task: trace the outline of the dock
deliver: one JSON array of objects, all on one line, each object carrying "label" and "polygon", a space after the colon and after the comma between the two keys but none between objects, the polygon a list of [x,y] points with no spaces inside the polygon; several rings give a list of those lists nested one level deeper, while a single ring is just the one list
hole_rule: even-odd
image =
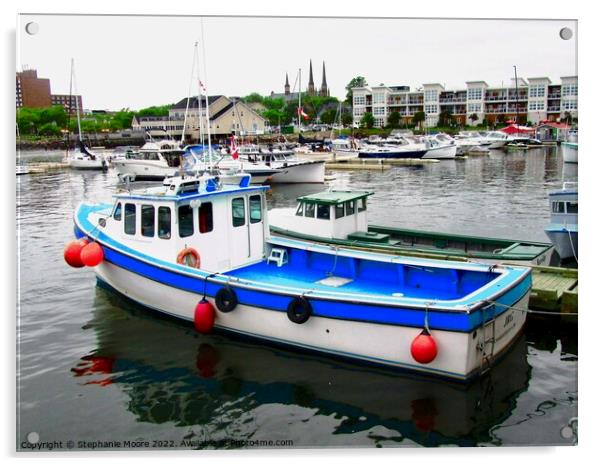
[{"label": "dock", "polygon": [[383,170],[392,168],[394,166],[420,166],[432,163],[438,163],[441,161],[434,159],[384,159],[380,158],[368,159],[353,158],[351,159],[331,161],[326,162],[326,168],[331,169],[365,170]]},{"label": "dock", "polygon": [[50,171],[63,170],[68,168],[68,164],[64,162],[37,162],[33,163],[26,164],[27,169],[29,170],[29,174],[45,173]]}]

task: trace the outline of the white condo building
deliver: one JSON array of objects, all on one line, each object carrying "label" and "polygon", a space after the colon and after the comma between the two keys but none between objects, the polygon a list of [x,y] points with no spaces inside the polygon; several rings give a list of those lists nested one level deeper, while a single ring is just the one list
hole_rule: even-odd
[{"label": "white condo building", "polygon": [[422,88],[411,92],[409,86],[378,86],[353,88],[353,124],[357,127],[361,125],[362,118],[366,112],[371,112],[375,120],[375,127],[386,126],[389,115],[394,112],[399,112],[403,123],[409,123],[416,112],[425,112],[425,123],[427,127],[437,126],[441,112],[445,112],[462,125],[475,125],[486,121],[491,124],[516,119],[536,124],[544,120],[557,121],[569,114],[573,118],[577,118],[578,76],[560,77],[560,84],[554,84],[546,77],[512,80],[508,86],[491,87],[484,81],[466,81],[466,88],[457,90],[447,90],[439,83],[423,84]]}]

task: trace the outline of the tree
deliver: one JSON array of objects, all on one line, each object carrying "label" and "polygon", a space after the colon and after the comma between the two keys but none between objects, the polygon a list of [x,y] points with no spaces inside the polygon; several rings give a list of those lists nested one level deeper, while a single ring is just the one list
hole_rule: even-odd
[{"label": "tree", "polygon": [[161,106],[153,106],[139,110],[136,114],[138,116],[165,116],[169,115],[169,110],[173,105],[163,105]]},{"label": "tree", "polygon": [[422,123],[425,121],[426,117],[425,113],[423,111],[419,111],[415,113],[414,114],[412,118],[412,123],[416,126],[422,127]]},{"label": "tree", "polygon": [[61,130],[59,126],[54,122],[50,122],[52,123],[46,123],[40,126],[39,130],[39,134],[43,136],[58,136],[61,134]]},{"label": "tree", "polygon": [[474,124],[475,121],[478,120],[478,117],[476,113],[473,113],[467,118]]},{"label": "tree", "polygon": [[395,111],[389,114],[387,122],[389,127],[395,128],[399,128],[401,117],[400,113],[397,111]]},{"label": "tree", "polygon": [[341,121],[343,125],[347,126],[352,124],[353,120],[352,114],[348,112],[344,112],[341,116]]},{"label": "tree", "polygon": [[438,126],[442,127],[449,126],[450,126],[452,121],[453,121],[453,116],[451,112],[447,110],[443,110],[440,114],[439,117]]},{"label": "tree", "polygon": [[355,87],[363,87],[368,85],[368,84],[365,78],[361,76],[357,76],[352,79],[351,80],[345,88],[347,91],[345,102],[347,102],[350,106],[352,103],[352,93],[351,89]]},{"label": "tree", "polygon": [[326,110],[320,114],[320,119],[322,123],[327,124],[332,124],[336,121],[335,120],[337,113],[338,112],[334,109],[329,109],[327,110]]},{"label": "tree", "polygon": [[368,128],[372,128],[374,125],[375,121],[374,117],[371,112],[365,112],[361,120],[361,123],[363,127]]},{"label": "tree", "polygon": [[264,97],[262,96],[258,93],[254,92],[243,98],[242,100],[248,103],[263,103]]},{"label": "tree", "polygon": [[282,111],[274,109],[269,109],[264,112],[263,113],[263,117],[267,119],[268,119],[270,125],[273,126],[277,126],[281,124],[282,124],[283,120],[284,114]]}]

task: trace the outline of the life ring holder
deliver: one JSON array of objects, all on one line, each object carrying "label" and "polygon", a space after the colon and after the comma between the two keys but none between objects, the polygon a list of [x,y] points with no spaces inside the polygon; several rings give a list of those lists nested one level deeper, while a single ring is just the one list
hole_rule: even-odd
[{"label": "life ring holder", "polygon": [[[190,266],[194,268],[199,269],[201,264],[200,255],[197,250],[191,247],[186,247],[178,254],[177,259],[178,264]],[[191,266],[185,262],[185,258],[189,255],[193,256],[194,262]]]},{"label": "life ring holder", "polygon": [[230,312],[234,310],[238,304],[238,298],[236,292],[231,288],[229,284],[227,284],[218,290],[215,296],[215,303],[217,307],[221,312],[226,313]]},{"label": "life ring holder", "polygon": [[309,301],[303,295],[293,298],[287,307],[287,315],[290,321],[297,324],[302,324],[308,321],[312,313],[312,307]]}]

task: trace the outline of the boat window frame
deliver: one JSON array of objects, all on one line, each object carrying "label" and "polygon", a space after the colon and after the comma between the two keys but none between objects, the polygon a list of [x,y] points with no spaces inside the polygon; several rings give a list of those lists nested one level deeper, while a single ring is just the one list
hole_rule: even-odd
[{"label": "boat window frame", "polygon": [[[172,210],[170,206],[159,206],[157,213],[157,234],[160,239],[167,239],[167,240],[171,239],[172,222]],[[169,214],[167,221],[168,228],[167,233],[161,233],[161,225],[162,227],[161,217],[162,209],[166,209]]]},{"label": "boat window frame", "polygon": [[[330,220],[331,216],[331,206],[328,204],[318,203],[316,209],[316,218],[322,220]],[[320,210],[323,209],[323,211],[327,213],[327,216],[320,216]]]},{"label": "boat window frame", "polygon": [[[261,195],[257,194],[249,195],[249,221],[250,225],[260,223],[263,221],[262,202]],[[253,203],[258,201],[258,210],[254,210],[259,212],[259,218],[254,220],[253,215]],[[256,198],[256,200],[253,199]]]},{"label": "boat window frame", "polygon": [[115,221],[121,221],[122,219],[122,204],[121,202],[117,202],[115,205],[113,212],[112,217]]},{"label": "boat window frame", "polygon": [[295,215],[298,216],[303,217],[304,215],[304,209],[305,203],[301,202],[299,202],[297,208]]},{"label": "boat window frame", "polygon": [[[553,201],[552,204],[552,212],[555,214],[562,214],[566,213],[566,209],[565,202],[563,201]],[[560,207],[562,207],[561,211]]]},{"label": "boat window frame", "polygon": [[[197,208],[198,230],[200,234],[204,234],[211,233],[214,229],[213,202],[202,202],[200,206]],[[201,227],[201,215],[202,209],[207,208],[204,206],[209,206],[209,212],[208,217],[207,228],[204,232]]]},{"label": "boat window frame", "polygon": [[[156,217],[155,206],[151,204],[141,204],[140,208],[141,214],[140,220],[140,224],[141,236],[146,237],[152,238],[155,236],[156,224]],[[145,208],[148,212],[150,207],[151,211],[152,209],[152,214],[151,231],[149,231],[153,234],[145,234],[144,220],[145,212]]]},{"label": "boat window frame", "polygon": [[[124,220],[124,233],[128,235],[135,236],[137,232],[137,204],[133,203],[124,203],[124,212],[123,216]],[[128,206],[132,206],[134,210],[133,211],[133,215],[131,214],[128,215]],[[128,228],[132,225],[131,221],[133,216],[133,231]]]},{"label": "boat window frame", "polygon": [[[194,235],[195,231],[194,226],[194,209],[188,204],[182,204],[177,207],[178,234],[180,238],[186,238]],[[191,227],[188,234],[182,236],[182,218],[180,212],[184,208],[188,208],[190,213],[190,219]]]},{"label": "boat window frame", "polygon": [[[356,200],[354,199],[350,200],[345,202],[345,214],[346,216],[350,216],[355,215],[356,211]],[[349,207],[349,205],[353,205],[351,212],[348,211]]]},{"label": "boat window frame", "polygon": [[[576,201],[565,201],[565,213],[570,214],[578,214],[578,202]],[[571,207],[574,206],[575,208],[574,210],[570,210],[570,206]]]},{"label": "boat window frame", "polygon": [[359,201],[357,204],[357,213],[363,212],[367,210],[367,198],[365,197],[362,198],[357,200]]},{"label": "boat window frame", "polygon": [[344,202],[336,204],[334,209],[335,211],[335,219],[343,218],[345,215],[345,203]]},{"label": "boat window frame", "polygon": [[[244,197],[235,197],[237,198],[232,198],[231,203],[231,213],[232,227],[237,228],[245,226],[247,224],[246,217],[246,205]],[[237,201],[242,201],[242,215],[235,218],[235,202],[239,202]],[[238,221],[242,220],[243,223],[237,224],[237,219]]]},{"label": "boat window frame", "polygon": [[[304,212],[304,216],[308,218],[315,218],[316,216],[316,204],[314,203],[306,203]],[[311,215],[308,214],[311,212]]]}]

